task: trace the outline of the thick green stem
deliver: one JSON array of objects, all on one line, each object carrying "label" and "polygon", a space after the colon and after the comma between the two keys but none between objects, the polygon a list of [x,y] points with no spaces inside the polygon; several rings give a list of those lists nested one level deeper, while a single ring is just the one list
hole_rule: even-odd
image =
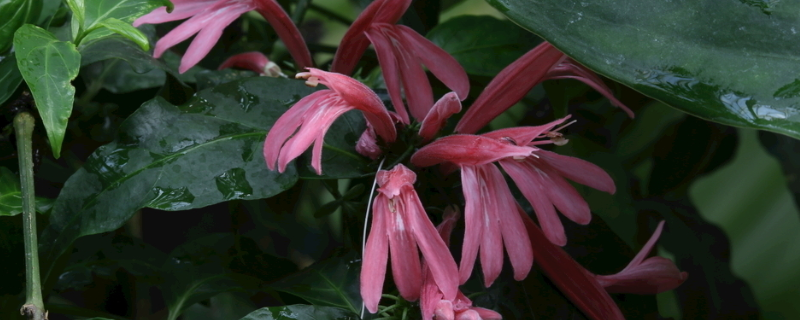
[{"label": "thick green stem", "polygon": [[42,297],[40,278],[35,203],[35,194],[33,176],[32,134],[35,123],[34,119],[28,112],[22,112],[15,117],[14,124],[17,142],[23,205],[23,224],[26,270],[26,301],[21,310],[21,314],[26,315],[28,319],[43,320],[47,318]]}]

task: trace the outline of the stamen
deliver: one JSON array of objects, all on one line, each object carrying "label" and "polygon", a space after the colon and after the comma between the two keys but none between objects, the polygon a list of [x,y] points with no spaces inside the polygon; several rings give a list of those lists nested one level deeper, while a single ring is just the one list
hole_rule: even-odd
[{"label": "stamen", "polygon": [[311,87],[316,87],[319,83],[319,78],[311,75],[311,73],[305,72],[301,73],[296,74],[295,78],[298,79],[306,79],[308,80],[304,83],[308,86]]},{"label": "stamen", "polygon": [[573,120],[551,131],[553,132],[557,132],[576,122],[577,122],[577,120]]}]

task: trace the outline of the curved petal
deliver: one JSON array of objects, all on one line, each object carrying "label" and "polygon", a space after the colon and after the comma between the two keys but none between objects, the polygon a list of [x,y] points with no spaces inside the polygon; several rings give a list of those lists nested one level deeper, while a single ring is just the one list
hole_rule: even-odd
[{"label": "curved petal", "polygon": [[481,134],[481,136],[497,139],[511,138],[516,145],[521,145],[525,146],[530,144],[533,140],[547,132],[552,130],[556,126],[562,123],[570,117],[570,116],[565,117],[540,126],[536,126],[514,127],[501,129]]},{"label": "curved petal", "polygon": [[601,168],[587,161],[578,158],[560,155],[556,153],[544,150],[536,152],[542,161],[547,163],[565,177],[571,180],[598,190],[614,194],[615,192],[615,185],[613,179]]},{"label": "curved petal", "polygon": [[630,118],[634,118],[634,113],[620,101],[616,99],[611,91],[599,77],[592,71],[576,62],[570,58],[566,58],[560,63],[549,70],[546,79],[573,79],[578,80],[588,85],[606,97],[614,105],[624,110]]},{"label": "curved petal", "polygon": [[429,40],[419,34],[411,28],[401,25],[396,26],[398,32],[405,40],[406,44],[406,48],[413,50],[415,56],[440,80],[449,88],[454,91],[463,99],[468,96],[470,86],[467,74],[461,65],[447,52],[434,44]]},{"label": "curved petal", "polygon": [[159,7],[135,20],[132,25],[137,27],[143,24],[158,24],[173,21],[182,20],[193,16],[218,0],[194,1],[177,1],[173,0],[172,2],[174,6],[172,13],[167,13],[167,6]]},{"label": "curved petal", "polygon": [[503,175],[495,165],[485,165],[487,171],[491,171],[491,174],[487,175],[490,179],[488,183],[488,191],[494,192],[495,206],[498,217],[500,223],[499,227],[502,232],[502,240],[514,271],[514,279],[519,281],[526,278],[532,267],[534,258],[528,235],[521,218],[517,210],[517,203],[513,196]]},{"label": "curved petal", "polygon": [[433,106],[423,120],[418,135],[423,138],[423,141],[428,141],[433,138],[444,125],[449,117],[461,111],[462,108],[460,100],[458,96],[455,92],[449,92],[440,98]]},{"label": "curved petal", "polygon": [[[242,14],[251,10],[254,6],[244,5],[228,6],[222,8],[218,8],[202,20],[201,29],[182,57],[178,72],[183,73],[195,65],[207,55],[218,40],[225,28]],[[189,23],[193,18],[183,24]],[[202,17],[200,15],[195,17]]]},{"label": "curved petal", "polygon": [[608,292],[612,293],[657,294],[674,289],[681,285],[687,278],[688,274],[685,272],[681,272],[671,260],[657,256],[649,258],[632,268],[627,268],[618,274],[607,276],[597,276],[598,282],[605,287]]},{"label": "curved petal", "polygon": [[256,51],[252,51],[234,55],[225,60],[218,68],[219,71],[228,68],[236,68],[254,71],[259,74],[274,77],[282,75],[281,69],[274,63],[269,60],[263,53]]},{"label": "curved petal", "polygon": [[322,141],[326,132],[332,124],[339,116],[352,109],[351,107],[331,103],[330,95],[327,99],[317,102],[316,107],[304,115],[303,123],[299,130],[285,143],[281,150],[278,160],[279,171],[283,172],[288,163],[302,154],[312,143],[316,143],[315,147],[312,153],[312,165],[316,170],[318,174],[322,174],[320,165]]},{"label": "curved petal", "polygon": [[541,82],[549,69],[562,58],[563,54],[548,43],[544,42],[527,53],[502,70],[487,86],[464,115],[457,125],[455,131],[459,133],[475,133],[492,120],[520,100],[528,91]]},{"label": "curved petal", "polygon": [[276,165],[281,149],[289,138],[297,131],[302,124],[306,113],[316,105],[320,99],[324,99],[325,96],[335,93],[331,90],[319,90],[301,99],[281,116],[273,125],[266,137],[263,152],[267,167],[271,170],[275,170]]},{"label": "curved petal", "polygon": [[503,208],[498,204],[499,200],[498,189],[505,185],[505,181],[502,176],[502,173],[492,164],[486,164],[478,167],[479,177],[481,184],[481,195],[485,204],[483,212],[481,212],[481,223],[484,230],[481,238],[480,251],[480,256],[481,266],[484,276],[484,283],[485,287],[489,287],[499,275],[502,270],[503,260],[503,236],[501,232],[501,225],[499,211]]},{"label": "curved petal", "polygon": [[292,56],[297,63],[300,70],[313,66],[313,60],[302,36],[299,30],[280,5],[274,0],[261,0],[255,1],[257,5],[257,11],[266,19],[276,32],[279,37],[284,43]]},{"label": "curved petal", "polygon": [[366,243],[360,276],[360,290],[362,298],[367,309],[372,313],[377,312],[379,302],[381,297],[388,256],[388,233],[386,223],[386,218],[389,214],[388,209],[388,198],[379,194],[375,199],[373,206],[373,220],[369,236]]},{"label": "curved petal", "polygon": [[419,121],[426,115],[433,104],[433,95],[431,87],[424,70],[415,57],[409,50],[413,49],[403,40],[401,35],[397,31],[398,26],[387,24],[374,24],[373,26],[378,29],[384,34],[390,45],[391,50],[393,50],[397,65],[397,70],[400,78],[410,114]]},{"label": "curved petal", "polygon": [[389,39],[377,28],[369,28],[366,32],[366,36],[373,45],[377,55],[385,83],[395,110],[397,114],[405,124],[410,124],[410,119],[408,113],[402,98],[400,76],[400,72],[398,69],[396,58]]},{"label": "curved petal", "polygon": [[411,158],[411,162],[416,166],[425,167],[444,162],[450,162],[459,165],[478,165],[493,162],[504,158],[513,157],[526,157],[530,155],[532,151],[537,149],[525,146],[516,146],[500,142],[494,139],[473,135],[453,135],[441,138],[425,146],[417,151]]},{"label": "curved petal", "polygon": [[555,207],[565,216],[578,224],[585,225],[591,221],[591,212],[587,203],[571,184],[561,177],[558,172],[554,170],[547,165],[531,157],[526,162],[533,167],[531,171],[536,171],[542,178],[548,187],[544,188],[548,197]]},{"label": "curved petal", "polygon": [[415,205],[407,203],[401,197],[389,198],[389,210],[390,214],[387,220],[389,235],[389,245],[391,257],[392,272],[395,284],[402,297],[408,301],[413,301],[418,300],[422,286],[421,264],[417,248],[417,245],[411,220],[415,213],[411,207]]},{"label": "curved petal", "polygon": [[484,199],[481,194],[481,182],[476,168],[472,166],[463,166],[461,169],[461,176],[463,193],[465,200],[465,227],[464,240],[462,246],[461,260],[459,264],[459,281],[462,285],[468,280],[472,273],[480,244],[480,240],[483,236],[483,229],[481,218],[484,211]]},{"label": "curved petal", "polygon": [[485,320],[500,320],[502,319],[502,315],[492,310],[487,309],[478,307],[472,307],[470,309],[478,313],[480,317],[480,319]]}]

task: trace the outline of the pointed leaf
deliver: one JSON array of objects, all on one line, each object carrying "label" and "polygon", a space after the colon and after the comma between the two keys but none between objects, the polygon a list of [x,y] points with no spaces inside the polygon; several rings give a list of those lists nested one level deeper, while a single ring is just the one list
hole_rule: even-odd
[{"label": "pointed leaf", "polygon": [[3,17],[0,21],[0,53],[4,52],[11,47],[14,34],[18,28],[27,23],[34,23],[38,18],[43,4],[42,0],[6,0],[0,2],[0,17]]},{"label": "pointed leaf", "polygon": [[19,71],[14,52],[8,52],[8,53],[0,55],[0,105],[4,104],[7,99],[14,93],[23,79]]},{"label": "pointed leaf", "polygon": [[724,124],[769,130],[800,138],[800,117],[796,106],[800,101],[800,42],[796,41],[798,29],[800,2],[729,0],[705,0],[688,2],[652,0],[603,0],[599,1],[557,0],[493,0],[489,2],[515,22],[538,34],[568,55],[587,67],[690,114]]},{"label": "pointed leaf", "polygon": [[168,210],[183,210],[201,207],[233,199],[256,199],[270,197],[290,187],[296,182],[297,176],[291,165],[283,175],[267,169],[261,152],[266,132],[280,115],[292,104],[311,91],[301,81],[273,78],[259,77],[236,81],[198,92],[192,100],[181,106],[174,106],[159,98],[145,103],[121,125],[119,135],[115,141],[96,150],[85,163],[65,184],[55,204],[49,225],[42,235],[42,248],[46,271],[48,262],[53,262],[77,237],[114,230],[126,222],[136,210],[146,207]]},{"label": "pointed leaf", "polygon": [[61,146],[66,130],[67,122],[72,111],[75,89],[70,83],[78,74],[81,56],[72,43],[57,40],[53,34],[41,28],[31,25],[24,25],[15,32],[14,42],[18,67],[32,94],[37,108],[45,126],[53,153],[57,159],[60,155]]},{"label": "pointed leaf", "polygon": [[353,253],[328,259],[312,265],[293,275],[288,276],[282,280],[270,285],[271,288],[298,296],[317,306],[328,306],[340,308],[356,313],[360,313],[362,302],[359,289],[359,277],[361,260]]},{"label": "pointed leaf", "polygon": [[[11,216],[16,215],[22,212],[22,195],[19,177],[13,173],[8,169],[4,167],[0,167],[0,216]],[[52,199],[36,197],[36,211],[42,213],[47,212],[52,206]]]},{"label": "pointed leaf", "polygon": [[240,319],[241,320],[288,320],[293,319],[324,320],[353,320],[358,319],[357,315],[338,308],[303,305],[288,305],[290,306],[268,307],[262,308],[255,311]]},{"label": "pointed leaf", "polygon": [[99,23],[100,26],[107,28],[112,31],[120,35],[121,35],[137,44],[141,49],[146,51],[150,48],[149,44],[148,39],[142,32],[135,28],[129,23],[126,23],[118,19],[114,18],[109,18]]}]

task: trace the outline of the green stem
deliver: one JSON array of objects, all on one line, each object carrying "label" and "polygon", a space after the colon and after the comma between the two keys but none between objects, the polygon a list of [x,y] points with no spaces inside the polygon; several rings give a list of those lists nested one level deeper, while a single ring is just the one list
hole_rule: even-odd
[{"label": "green stem", "polygon": [[336,21],[346,26],[350,26],[353,22],[351,20],[340,15],[326,8],[313,4],[309,4],[308,8],[321,14],[325,16],[334,21]]},{"label": "green stem", "polygon": [[27,112],[22,112],[15,117],[14,124],[17,142],[23,205],[23,224],[26,270],[26,302],[21,309],[21,313],[34,320],[46,320],[46,314],[42,297],[40,278],[35,203],[35,193],[33,175],[32,144],[32,135],[35,122],[34,118]]},{"label": "green stem", "polygon": [[298,25],[301,23],[311,1],[312,0],[299,0],[296,5],[294,10],[292,13],[292,19],[295,24]]}]

